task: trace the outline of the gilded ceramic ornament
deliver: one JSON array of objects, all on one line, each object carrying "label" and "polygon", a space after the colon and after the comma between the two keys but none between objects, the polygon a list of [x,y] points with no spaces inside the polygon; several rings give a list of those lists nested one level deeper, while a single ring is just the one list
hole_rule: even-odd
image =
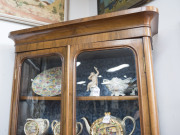
[{"label": "gilded ceramic ornament", "polygon": [[133,128],[131,132],[130,131],[129,135],[132,135],[135,129],[136,124],[134,118],[133,118],[129,116],[124,117],[124,119],[122,120],[113,116],[110,115],[110,113],[105,113],[105,116],[96,120],[91,126],[89,124],[86,118],[85,117],[81,118],[84,120],[86,127],[87,130],[90,135],[112,135],[110,134],[117,135],[126,135],[125,122],[128,118],[129,119],[133,122]]},{"label": "gilded ceramic ornament", "polygon": [[90,89],[90,96],[100,96],[100,90],[98,86],[98,78],[99,72],[97,68],[95,66],[94,69],[96,70],[96,74],[95,72],[91,72],[89,77],[87,78],[92,81],[90,82],[89,82],[87,86],[87,90],[85,91],[89,91]]},{"label": "gilded ceramic ornament", "polygon": [[130,82],[131,82],[131,80],[133,79],[129,78],[123,80],[119,78],[115,77],[110,80],[106,79],[103,79],[103,83],[101,84],[105,84],[108,89],[111,93],[111,96],[125,96],[125,92],[128,87]]},{"label": "gilded ceramic ornament", "polygon": [[[51,123],[51,127],[54,135],[60,135],[60,122],[59,122],[56,120],[55,120]],[[83,127],[82,123],[78,122],[76,124],[76,135],[80,135],[82,133]],[[79,132],[78,130],[78,124],[80,128]]]},{"label": "gilded ceramic ornament", "polygon": [[56,67],[49,69],[42,72],[35,77],[32,83],[32,88],[34,92],[38,95],[43,96],[55,96],[61,94],[61,82],[62,74],[61,67]]},{"label": "gilded ceramic ornament", "polygon": [[42,135],[46,133],[49,127],[49,120],[45,119],[37,118],[39,119],[29,119],[31,118],[27,119],[27,121],[24,127],[24,131],[26,135]]}]

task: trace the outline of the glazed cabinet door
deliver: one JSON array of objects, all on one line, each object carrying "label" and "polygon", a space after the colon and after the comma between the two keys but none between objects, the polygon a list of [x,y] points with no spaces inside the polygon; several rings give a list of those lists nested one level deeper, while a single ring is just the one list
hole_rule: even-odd
[{"label": "glazed cabinet door", "polygon": [[127,40],[119,40],[93,43],[73,46],[73,49],[71,49],[71,61],[75,63],[72,65],[72,69],[74,69],[72,73],[73,79],[72,83],[70,87],[70,92],[74,94],[72,99],[73,104],[72,108],[73,116],[73,128],[74,126],[73,134],[76,135],[126,135],[151,135],[150,131],[149,112],[148,103],[146,82],[145,75],[143,49],[142,39],[131,39]]},{"label": "glazed cabinet door", "polygon": [[10,127],[9,134],[14,135],[25,135],[23,134],[30,135],[45,134],[52,135],[56,133],[58,135],[63,128],[60,129],[60,122],[62,123],[65,121],[63,116],[65,113],[63,107],[65,97],[64,97],[66,89],[66,85],[65,81],[66,79],[67,51],[67,47],[63,47],[59,48],[56,48],[44,50],[35,51],[20,53],[19,52],[16,56],[15,72],[14,81],[13,91],[11,112],[10,123]]}]

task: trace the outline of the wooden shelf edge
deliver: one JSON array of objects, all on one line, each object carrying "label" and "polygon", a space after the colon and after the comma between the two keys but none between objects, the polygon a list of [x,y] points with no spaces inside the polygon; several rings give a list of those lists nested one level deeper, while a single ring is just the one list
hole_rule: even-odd
[{"label": "wooden shelf edge", "polygon": [[49,97],[37,96],[20,96],[20,100],[59,100],[60,102],[61,98],[60,96],[53,97]]},{"label": "wooden shelf edge", "polygon": [[[84,96],[80,97],[77,97],[77,100],[85,101],[88,100],[86,101],[91,100],[138,100],[138,96],[96,96],[98,97],[94,96],[95,97],[91,96]],[[56,97],[45,97],[41,96],[43,97],[39,96],[22,96],[21,95],[20,100],[59,100],[60,102],[61,98],[60,96]]]},{"label": "wooden shelf edge", "polygon": [[92,97],[88,96],[85,97],[86,96],[84,96],[82,97],[77,97],[77,100],[138,100],[138,96],[99,96],[95,97],[91,96]]}]

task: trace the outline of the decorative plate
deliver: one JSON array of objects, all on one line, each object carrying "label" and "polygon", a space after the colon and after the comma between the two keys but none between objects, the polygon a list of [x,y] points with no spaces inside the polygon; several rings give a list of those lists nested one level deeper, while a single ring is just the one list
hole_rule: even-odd
[{"label": "decorative plate", "polygon": [[55,96],[61,94],[61,82],[62,74],[61,67],[56,67],[49,69],[42,72],[35,77],[32,83],[32,88],[34,92],[38,95],[43,96]]}]

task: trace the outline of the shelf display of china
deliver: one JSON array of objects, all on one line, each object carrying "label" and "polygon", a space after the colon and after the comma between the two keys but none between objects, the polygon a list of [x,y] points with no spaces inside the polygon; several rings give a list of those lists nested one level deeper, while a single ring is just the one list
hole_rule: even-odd
[{"label": "shelf display of china", "polygon": [[[58,55],[54,55],[48,56],[44,55],[46,56],[36,57],[26,58],[23,62],[21,69],[20,95],[20,99],[18,113],[18,118],[17,133],[18,135],[26,133],[24,134],[28,135],[32,134],[39,135],[48,134],[52,134],[52,132],[50,128],[49,129],[49,124],[55,119],[60,120],[61,104],[60,100],[54,100],[53,98],[58,96],[59,98],[61,93],[62,73],[62,63],[61,59]],[[50,99],[52,100],[48,100],[48,98]],[[44,97],[49,97],[47,98]]]},{"label": "shelf display of china", "polygon": [[[80,53],[77,58],[76,75],[76,93],[77,97],[84,100],[77,100],[76,105],[76,120],[82,122],[86,128],[83,128],[82,135],[89,134],[91,135],[106,134],[131,135],[133,134],[137,135],[141,134],[140,128],[139,109],[137,98],[134,100],[129,100],[121,101],[121,97],[123,97],[131,99],[131,96],[138,96],[136,69],[135,57],[134,53],[131,49],[127,48],[121,48],[117,49],[97,50],[99,51],[84,52]],[[103,119],[107,117],[109,116],[110,119],[108,123],[103,123]],[[113,114],[105,113],[107,116],[102,117],[104,112],[110,112]],[[125,123],[126,119],[130,119],[132,122],[129,121]],[[88,121],[94,124],[88,124]],[[84,98],[88,96],[90,98]]]},{"label": "shelf display of china", "polygon": [[[137,89],[136,74],[135,58],[134,54],[132,50],[127,48],[121,48],[123,49],[109,50],[98,51],[88,52],[84,52],[79,55],[77,59],[77,63],[81,63],[77,66],[77,92],[78,96],[126,96],[137,95],[138,91]],[[96,59],[94,56],[95,52],[96,54]]]}]

